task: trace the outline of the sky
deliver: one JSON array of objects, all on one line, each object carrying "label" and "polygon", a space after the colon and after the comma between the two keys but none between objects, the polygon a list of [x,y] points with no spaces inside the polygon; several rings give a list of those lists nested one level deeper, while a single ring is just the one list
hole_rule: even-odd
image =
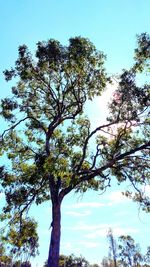
[{"label": "sky", "polygon": [[[69,37],[80,36],[88,38],[93,42],[97,49],[103,51],[107,56],[106,67],[109,74],[119,74],[123,68],[128,68],[132,65],[134,53],[134,49],[136,46],[136,35],[145,32],[150,32],[150,19],[149,15],[150,7],[150,0],[75,0],[5,0],[7,1],[0,0],[0,33],[1,39],[0,43],[1,47],[0,52],[0,97],[9,96],[10,84],[4,81],[3,70],[12,67],[17,57],[17,49],[19,45],[26,44],[33,53],[37,42],[51,38],[59,40],[63,45],[67,45]],[[100,263],[103,256],[108,254],[108,243],[106,239],[106,235],[110,226],[113,229],[114,235],[129,234],[134,237],[136,241],[140,243],[144,250],[149,244],[148,237],[150,233],[149,225],[150,221],[149,215],[139,210],[136,204],[122,197],[121,192],[123,187],[116,187],[113,180],[113,185],[102,197],[99,192],[88,192],[84,196],[72,194],[65,199],[62,208],[62,224],[61,253],[68,255],[72,253],[85,256],[91,262],[95,262]],[[40,254],[36,259],[32,260],[33,267],[42,267],[42,264],[47,258],[50,235],[50,205],[45,204],[41,207],[33,207],[32,214],[39,222],[38,230],[40,239]],[[88,114],[92,122],[93,126],[97,125],[107,111],[106,105],[106,101],[109,95],[105,95],[103,99],[97,98],[89,107]]]}]

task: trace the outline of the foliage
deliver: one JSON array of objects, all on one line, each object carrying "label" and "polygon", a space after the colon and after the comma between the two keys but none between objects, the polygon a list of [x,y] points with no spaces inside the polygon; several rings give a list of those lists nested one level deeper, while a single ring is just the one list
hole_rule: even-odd
[{"label": "foliage", "polygon": [[135,69],[136,70],[141,72],[146,68],[149,73],[150,69],[150,36],[146,33],[142,33],[142,34],[137,36],[138,47],[137,48],[135,51],[135,59],[136,63],[134,67]]},{"label": "foliage", "polygon": [[22,264],[20,260],[14,261],[13,257],[14,255],[10,253],[10,250],[8,254],[8,248],[7,246],[7,251],[6,251],[4,243],[2,243],[4,244],[0,243],[0,265],[1,267],[1,263],[5,264],[6,267],[8,266],[9,267],[9,266],[16,267],[31,267],[31,263],[28,261],[22,262]]},{"label": "foliage", "polygon": [[7,244],[7,251],[9,251],[10,255],[14,255],[17,257],[24,256],[27,258],[30,256],[35,256],[38,252],[38,237],[36,231],[36,229],[37,225],[33,219],[28,218],[20,220],[17,216],[13,218],[13,221],[10,221],[9,228],[8,226],[6,230],[5,228],[5,233],[1,238],[3,244]]},{"label": "foliage", "polygon": [[[100,266],[96,264],[90,265],[88,261],[83,257],[82,256],[78,257],[77,257],[73,254],[72,254],[68,256],[62,255],[59,256],[59,267],[65,267],[63,266],[68,267],[98,267]],[[48,266],[47,263],[46,261],[43,267],[47,267]]]},{"label": "foliage", "polygon": [[84,267],[88,267],[90,266],[87,260],[81,256],[80,257],[76,257],[72,254],[73,255],[67,256],[60,255],[59,263],[59,267],[63,267],[65,262],[65,266],[68,267],[77,267],[79,266]]},{"label": "foliage", "polygon": [[134,240],[131,236],[120,236],[119,240],[118,249],[119,252],[118,257],[122,266],[136,266],[140,265],[143,261],[143,257],[141,253],[139,245],[134,243],[136,242]]},{"label": "foliage", "polygon": [[14,263],[12,267],[31,267],[31,263],[29,261],[23,262],[22,263],[19,261],[18,261]]}]

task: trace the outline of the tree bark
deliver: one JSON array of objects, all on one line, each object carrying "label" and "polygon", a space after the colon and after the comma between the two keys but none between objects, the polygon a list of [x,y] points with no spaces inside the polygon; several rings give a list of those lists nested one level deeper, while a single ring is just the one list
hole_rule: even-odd
[{"label": "tree bark", "polygon": [[58,267],[59,263],[59,259],[60,245],[61,227],[61,204],[59,201],[56,201],[52,202],[52,222],[51,226],[52,228],[50,244],[49,250],[48,261],[48,267]]}]

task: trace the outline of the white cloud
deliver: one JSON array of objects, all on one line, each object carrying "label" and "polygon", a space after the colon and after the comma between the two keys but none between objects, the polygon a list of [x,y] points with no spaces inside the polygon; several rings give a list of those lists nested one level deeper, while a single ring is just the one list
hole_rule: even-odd
[{"label": "white cloud", "polygon": [[[131,234],[139,232],[138,231],[138,229],[134,228],[125,228],[117,226],[115,227],[111,227],[111,228],[113,232],[113,235],[116,236]],[[101,229],[97,229],[99,230],[92,232],[94,233],[89,233],[85,235],[85,237],[91,239],[95,239],[99,237],[106,237],[108,233],[108,230],[110,227],[105,227]]]},{"label": "white cloud", "polygon": [[116,236],[125,235],[130,234],[137,233],[140,231],[136,228],[125,228],[118,227],[111,229],[113,230],[113,234]]},{"label": "white cloud", "polygon": [[123,217],[124,216],[129,216],[130,212],[129,214],[129,211],[123,210],[121,211],[117,212],[116,211],[115,216]]},{"label": "white cloud", "polygon": [[[90,119],[91,120],[92,128],[94,128],[103,123],[106,121],[106,117],[108,116],[109,112],[108,108],[108,104],[111,100],[113,96],[115,90],[117,89],[118,83],[114,80],[112,84],[108,84],[106,88],[102,94],[101,96],[97,97],[94,98],[93,101],[89,101],[87,104],[86,112]],[[92,111],[94,112],[91,112]]]},{"label": "white cloud", "polygon": [[118,86],[118,83],[114,80],[112,84],[108,84],[105,91],[103,93],[100,97],[99,100],[99,109],[101,109],[102,111],[106,110],[104,111],[108,113],[108,103],[112,100],[114,93]]},{"label": "white cloud", "polygon": [[106,237],[108,232],[108,227],[107,229],[103,228],[105,229],[102,229],[95,231],[91,233],[86,234],[85,237],[91,239],[96,239],[98,237]]},{"label": "white cloud", "polygon": [[79,216],[87,216],[91,214],[90,210],[81,212],[72,211],[72,208],[73,209],[92,208],[96,208],[108,206],[111,206],[115,204],[119,204],[125,202],[131,201],[131,200],[127,198],[127,197],[123,195],[121,191],[114,191],[109,194],[104,195],[102,199],[103,199],[103,202],[79,202],[71,205],[67,205],[63,206],[63,208],[67,208],[71,209],[71,211],[65,211],[65,215],[66,214],[78,217]]},{"label": "white cloud", "polygon": [[[96,208],[108,206],[111,206],[115,204],[119,204],[125,202],[131,201],[131,200],[127,198],[127,197],[123,195],[121,191],[114,191],[109,194],[104,195],[102,198],[100,197],[103,201],[104,202],[79,202],[74,204],[68,205],[64,205],[63,208],[68,209],[72,209],[64,212],[66,213],[64,214],[71,215],[76,217],[83,216],[87,216],[91,214],[91,212],[89,210],[91,208]],[[84,208],[88,208],[88,211],[87,210],[82,212],[78,212],[71,210],[74,209],[81,209]]]},{"label": "white cloud", "polygon": [[77,208],[88,207],[91,208],[89,207],[95,208],[103,206],[105,206],[105,204],[104,203],[96,202],[82,202],[78,203],[74,204],[73,203],[72,208]]},{"label": "white cloud", "polygon": [[145,185],[147,186],[144,186],[143,190],[144,194],[150,197],[150,185]]},{"label": "white cloud", "polygon": [[62,242],[61,245],[61,251],[62,251],[68,254],[71,254],[72,252],[76,254],[80,254],[81,252],[81,247],[83,247],[87,249],[90,248],[95,248],[99,246],[100,244],[97,242],[84,240],[82,241],[76,242],[70,243],[72,242]]},{"label": "white cloud", "polygon": [[114,236],[126,235],[127,234],[137,233],[138,231],[138,229],[133,227],[127,227],[125,228],[118,225],[120,224],[111,224],[113,223],[107,224],[98,224],[92,225],[81,222],[80,223],[70,228],[75,231],[89,232],[83,236],[87,237],[86,238],[92,239],[96,239],[98,237],[106,237],[109,229],[110,228],[112,229]]},{"label": "white cloud", "polygon": [[4,193],[0,193],[0,199],[4,199],[5,195]]},{"label": "white cloud", "polygon": [[121,191],[113,191],[115,192],[111,192],[108,196],[107,198],[110,202],[109,201],[109,205],[118,204],[125,202],[130,201],[127,197],[123,195]]},{"label": "white cloud", "polygon": [[70,228],[73,230],[82,231],[94,231],[98,230],[102,228],[107,228],[107,229],[111,227],[111,224],[101,224],[91,225],[81,222],[80,223]]},{"label": "white cloud", "polygon": [[83,247],[85,248],[94,248],[100,245],[96,242],[82,241],[78,243],[80,244],[79,245],[85,246]]},{"label": "white cloud", "polygon": [[64,250],[70,250],[74,247],[72,247],[72,243],[70,242],[63,242],[62,241],[61,246],[63,249]]},{"label": "white cloud", "polygon": [[81,250],[79,244],[78,246],[76,242],[61,242],[60,245],[60,253],[62,254],[69,255],[73,253],[76,255],[76,254],[80,253]]},{"label": "white cloud", "polygon": [[66,211],[65,214],[68,215],[75,217],[82,217],[89,216],[91,213],[91,211],[87,211],[89,210],[81,212],[71,211]]}]

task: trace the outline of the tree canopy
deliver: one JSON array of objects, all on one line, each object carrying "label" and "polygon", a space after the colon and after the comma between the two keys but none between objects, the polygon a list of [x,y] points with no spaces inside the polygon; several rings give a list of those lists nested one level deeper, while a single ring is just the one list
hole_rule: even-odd
[{"label": "tree canopy", "polygon": [[[1,117],[6,120],[8,127],[1,135],[1,154],[8,158],[8,165],[0,168],[1,184],[6,197],[6,204],[2,218],[10,220],[10,225],[19,222],[20,228],[22,232],[29,209],[33,203],[40,204],[51,199],[52,205],[52,232],[48,266],[54,267],[58,266],[60,235],[60,208],[63,198],[72,190],[83,192],[90,188],[96,190],[104,190],[111,185],[111,180],[114,176],[119,184],[124,181],[131,182],[133,192],[126,191],[126,195],[139,202],[145,210],[150,211],[150,204],[148,196],[146,196],[144,187],[149,184],[149,150],[150,146],[149,117],[149,103],[150,95],[149,84],[138,85],[137,78],[139,71],[149,74],[150,38],[148,34],[143,34],[138,37],[138,46],[135,52],[135,63],[130,70],[124,70],[118,79],[118,84],[109,107],[109,117],[95,129],[91,129],[90,121],[85,114],[85,104],[103,93],[107,85],[111,80],[106,73],[104,66],[105,56],[102,52],[98,51],[88,39],[80,37],[70,38],[68,46],[63,46],[58,41],[51,39],[45,42],[38,42],[35,57],[30,53],[26,45],[20,46],[18,50],[18,58],[15,63],[15,67],[4,71],[6,82],[14,78],[15,84],[11,90],[12,95],[1,100]],[[95,143],[95,148],[91,149],[91,144]],[[34,223],[31,227],[35,227]]]}]

